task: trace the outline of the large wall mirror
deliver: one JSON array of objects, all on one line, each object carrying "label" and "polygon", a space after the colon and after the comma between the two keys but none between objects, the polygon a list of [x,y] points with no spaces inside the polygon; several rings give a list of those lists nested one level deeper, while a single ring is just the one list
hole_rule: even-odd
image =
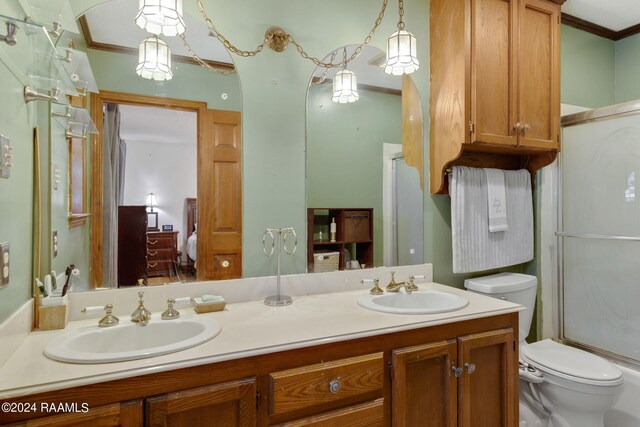
[{"label": "large wall mirror", "polygon": [[[368,46],[345,67],[327,68],[317,67],[313,75],[307,92],[307,184],[306,188],[308,229],[307,234],[307,260],[309,272],[417,264],[424,262],[423,239],[423,206],[422,171],[423,159],[422,110],[416,89],[410,76],[389,76],[384,71],[385,52],[375,47]],[[351,56],[357,46],[347,46],[336,49],[323,60],[336,64]],[[350,87],[355,76],[357,87]]]},{"label": "large wall mirror", "polygon": [[134,23],[139,3],[126,0],[109,0],[87,11],[78,19],[83,36],[62,36],[57,43],[67,45],[71,39],[76,49],[86,51],[99,91],[83,99],[81,106],[89,110],[98,132],[84,139],[65,137],[63,128],[52,122],[52,134],[49,158],[53,182],[47,234],[51,234],[50,267],[62,279],[71,264],[81,273],[72,279],[73,291],[132,286],[141,283],[150,285],[238,277],[242,275],[242,175],[241,98],[240,81],[228,52],[209,32],[205,22],[185,14],[189,43],[205,62],[219,71],[212,71],[197,64],[178,37],[161,37],[171,50],[172,78],[162,81],[142,78],[135,72],[139,59],[139,44],[151,35]]}]

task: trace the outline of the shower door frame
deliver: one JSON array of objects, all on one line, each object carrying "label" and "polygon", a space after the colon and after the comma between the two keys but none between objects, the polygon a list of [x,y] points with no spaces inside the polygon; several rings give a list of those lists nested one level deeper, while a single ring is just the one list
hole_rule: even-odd
[{"label": "shower door frame", "polygon": [[[559,340],[564,343],[596,354],[636,370],[640,370],[640,362],[634,359],[593,346],[569,339],[564,334],[564,273],[563,238],[574,238],[599,239],[625,241],[640,241],[640,237],[632,236],[624,236],[568,233],[564,231],[562,206],[563,200],[563,154],[561,150],[558,157],[557,219],[558,230],[555,231],[557,242],[557,288],[558,296],[557,305],[558,327],[557,331]],[[627,102],[585,111],[563,116],[561,120],[561,130],[568,127],[626,116],[640,115],[640,100]]]}]

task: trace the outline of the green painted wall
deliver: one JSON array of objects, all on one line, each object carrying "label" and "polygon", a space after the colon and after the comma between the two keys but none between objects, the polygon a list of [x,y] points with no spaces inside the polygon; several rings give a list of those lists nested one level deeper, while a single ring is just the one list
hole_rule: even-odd
[{"label": "green painted wall", "polygon": [[402,144],[402,125],[401,96],[361,90],[359,101],[349,104],[336,104],[331,101],[332,85],[328,84],[312,86],[309,91],[307,109],[307,207],[347,207],[374,208],[374,262],[376,266],[383,265],[382,192],[382,156],[384,143]]},{"label": "green painted wall", "polygon": [[610,105],[615,103],[617,75],[616,57],[618,48],[616,42],[566,25],[561,25],[561,102],[568,104],[594,108]]},{"label": "green painted wall", "polygon": [[[89,49],[87,53],[99,89],[106,90],[180,99],[207,102],[209,108],[237,111],[241,111],[242,103],[242,98],[240,86],[237,74],[224,75],[209,71],[200,66],[188,64],[173,62],[173,78],[168,81],[160,82],[141,78],[136,74],[137,56]],[[228,97],[226,101],[221,98],[221,93],[227,93]]]},{"label": "green painted wall", "polygon": [[615,79],[616,83],[615,88],[615,103],[620,103],[640,99],[640,33],[615,42],[615,62],[616,66]]}]

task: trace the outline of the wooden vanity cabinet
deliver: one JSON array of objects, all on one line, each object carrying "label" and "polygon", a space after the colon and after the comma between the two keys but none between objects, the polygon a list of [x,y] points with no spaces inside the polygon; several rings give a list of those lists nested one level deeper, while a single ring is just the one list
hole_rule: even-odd
[{"label": "wooden vanity cabinet", "polygon": [[407,427],[424,425],[426,419],[430,427],[517,426],[518,396],[514,381],[514,362],[517,356],[512,328],[497,330],[462,336],[455,339],[398,349],[392,352],[393,379],[392,384],[392,426]]},{"label": "wooden vanity cabinet", "polygon": [[[88,404],[89,412],[52,415],[46,413],[0,413],[0,424],[4,425],[117,426],[256,426],[373,427],[382,426],[433,427],[518,426],[517,340],[518,313],[500,315],[371,336],[190,367],[15,398],[9,402],[48,403],[82,402]],[[451,367],[462,367],[458,378]],[[465,363],[471,363],[476,366],[472,373]]]},{"label": "wooden vanity cabinet", "polygon": [[430,0],[430,45],[431,67],[430,104],[431,193],[445,193],[449,190],[444,170],[454,165],[508,169],[527,168],[532,174],[554,160],[559,149],[560,101],[560,6],[565,0]]},{"label": "wooden vanity cabinet", "polygon": [[206,427],[246,427],[255,426],[257,417],[256,402],[256,378],[250,378],[242,380],[174,392],[146,399],[145,404],[145,427],[169,427],[173,426]]}]

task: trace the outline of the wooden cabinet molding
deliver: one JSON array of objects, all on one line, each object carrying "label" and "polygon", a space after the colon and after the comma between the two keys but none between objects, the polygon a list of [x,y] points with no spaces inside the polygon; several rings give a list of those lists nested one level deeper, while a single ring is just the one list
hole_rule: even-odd
[{"label": "wooden cabinet molding", "polygon": [[[383,426],[391,425],[391,393],[390,364],[395,350],[428,344],[455,341],[459,337],[483,337],[483,333],[511,328],[514,332],[509,345],[505,338],[503,349],[511,348],[515,358],[503,363],[510,364],[513,375],[505,376],[504,380],[515,392],[515,398],[508,406],[517,411],[517,343],[518,313],[500,315],[410,330],[250,357],[111,381],[15,398],[8,401],[34,403],[39,407],[40,403],[86,402],[91,412],[103,406],[134,400],[146,400],[148,405],[161,408],[173,399],[175,405],[189,405],[209,393],[213,395],[233,392],[235,396],[243,395],[245,399],[231,399],[238,405],[244,401],[256,405],[256,421],[253,425],[263,426],[290,423],[307,418],[317,420],[318,425],[331,425],[329,421],[321,423],[325,416],[347,420],[355,413],[362,411],[375,419],[380,411],[357,406],[383,399]],[[309,407],[276,415],[269,415],[270,375],[306,367],[310,369],[316,365],[334,361],[339,365],[345,364],[345,359],[364,357],[364,365],[368,364],[368,357],[379,353],[382,358],[383,374],[375,373],[373,366],[364,371],[372,371],[371,375],[357,375],[367,387],[381,377],[382,387],[375,390],[353,395],[345,400],[315,404]],[[7,424],[25,421],[48,415],[44,413],[3,413],[0,423]],[[379,355],[372,359],[377,367]],[[398,353],[394,357],[409,357]],[[347,361],[346,366],[355,366]],[[457,357],[454,352],[449,357]],[[470,342],[479,343],[479,339]]]}]

